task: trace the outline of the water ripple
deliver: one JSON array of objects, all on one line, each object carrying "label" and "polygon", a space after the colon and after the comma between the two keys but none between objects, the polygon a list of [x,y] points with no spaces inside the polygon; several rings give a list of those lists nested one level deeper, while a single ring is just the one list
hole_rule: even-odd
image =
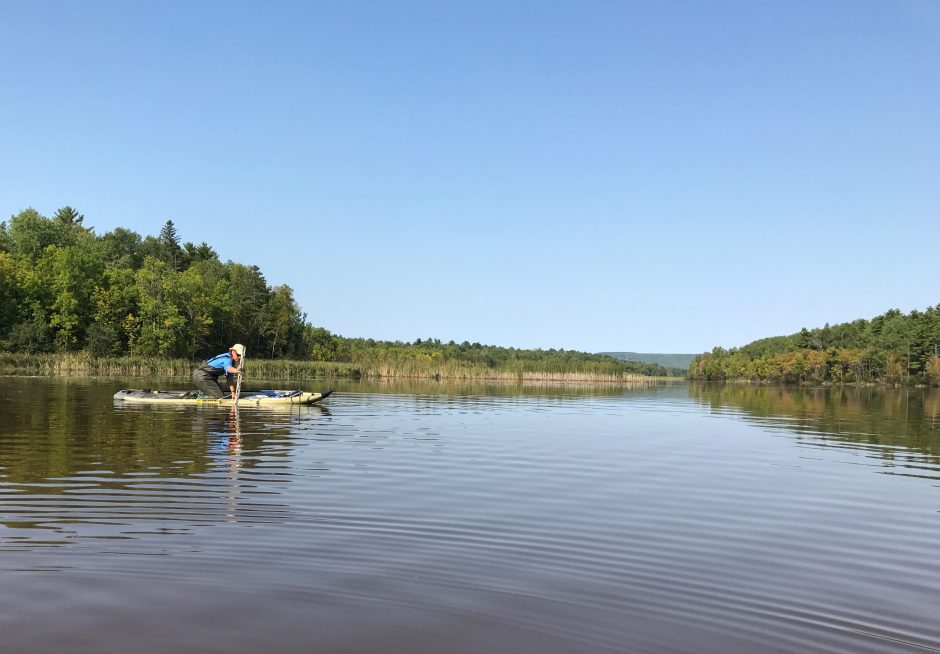
[{"label": "water ripple", "polygon": [[[2,403],[11,382],[0,381],[0,554],[0,573],[19,601],[0,604],[9,646],[71,644],[70,651],[125,651],[135,637],[171,623],[173,633],[134,643],[136,651],[305,651],[314,637],[326,651],[511,652],[940,652],[940,627],[933,613],[940,600],[940,566],[934,554],[940,531],[936,421],[926,407],[902,419],[890,397],[866,409],[816,394],[795,396],[673,386],[625,392],[546,389],[479,396],[468,390],[384,393],[352,388],[332,396],[328,409],[276,412],[119,410],[95,399],[114,391],[102,383],[73,391],[32,382],[68,414],[44,416],[37,406]],[[49,630],[44,615],[67,606],[69,619]]]}]

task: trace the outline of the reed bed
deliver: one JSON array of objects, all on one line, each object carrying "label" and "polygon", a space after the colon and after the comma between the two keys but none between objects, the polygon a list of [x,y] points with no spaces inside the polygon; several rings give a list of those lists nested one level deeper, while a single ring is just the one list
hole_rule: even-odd
[{"label": "reed bed", "polygon": [[[198,363],[183,359],[156,357],[94,357],[84,352],[74,353],[29,355],[9,353],[0,353],[0,374],[71,375],[106,376],[158,376],[169,377],[188,376]],[[358,369],[351,364],[328,362],[317,362],[257,359],[248,361],[245,370],[246,374],[257,378],[286,379],[352,378],[359,376]]]},{"label": "reed bed", "polygon": [[[336,379],[354,379],[481,380],[532,383],[628,384],[646,382],[655,378],[633,373],[621,373],[605,370],[603,366],[587,366],[582,370],[556,370],[540,369],[537,362],[512,362],[499,368],[459,361],[422,361],[413,359],[379,360],[356,363],[308,361],[279,359],[275,360],[248,358],[244,371],[249,378],[277,380]],[[33,354],[0,353],[0,374],[115,376],[140,377],[152,376],[173,377],[188,376],[197,363],[183,359],[156,357],[94,357],[85,352],[51,354]]]},{"label": "reed bed", "polygon": [[134,358],[96,358],[84,352],[76,353],[27,355],[11,353],[0,353],[0,373],[7,374],[61,375],[144,376],[157,375],[164,376],[176,376],[188,371],[192,366],[184,360],[154,357]]},{"label": "reed bed", "polygon": [[379,363],[363,368],[362,377],[375,379],[390,378],[472,380],[484,380],[522,382],[536,381],[559,382],[622,383],[642,381],[651,379],[650,377],[629,373],[617,374],[580,371],[525,370],[492,368],[480,365],[458,364],[427,367],[419,365],[407,366]]}]

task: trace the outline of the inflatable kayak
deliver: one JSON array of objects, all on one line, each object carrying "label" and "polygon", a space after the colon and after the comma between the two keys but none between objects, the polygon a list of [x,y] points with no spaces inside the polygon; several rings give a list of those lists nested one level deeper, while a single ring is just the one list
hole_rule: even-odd
[{"label": "inflatable kayak", "polygon": [[[114,400],[129,403],[145,403],[158,404],[231,406],[235,402],[230,398],[217,399],[198,395],[196,391],[166,391],[143,389],[124,389],[114,394]],[[324,399],[331,394],[332,390],[316,393],[305,392],[298,390],[260,390],[256,391],[242,391],[238,401],[238,406],[272,406],[311,405]]]}]

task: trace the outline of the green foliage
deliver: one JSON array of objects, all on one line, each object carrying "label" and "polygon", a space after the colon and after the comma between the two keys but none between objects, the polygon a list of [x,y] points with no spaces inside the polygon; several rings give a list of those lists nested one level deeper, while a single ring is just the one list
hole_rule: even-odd
[{"label": "green foliage", "polygon": [[128,268],[106,268],[92,294],[93,306],[93,325],[109,327],[107,333],[116,333],[121,343],[118,353],[127,351],[129,333],[126,327],[135,320],[132,315],[137,311],[135,276],[134,269]]},{"label": "green foliage", "polygon": [[130,345],[132,353],[141,356],[174,356],[182,349],[185,339],[183,328],[185,322],[179,305],[177,301],[179,292],[177,274],[166,262],[151,257],[147,257],[142,268],[136,272],[135,283],[137,294],[138,310],[131,327]]},{"label": "green foliage", "polygon": [[213,248],[204,241],[197,245],[190,242],[185,243],[183,247],[185,258],[192,263],[204,261],[218,261],[218,255]]},{"label": "green foliage", "polygon": [[939,363],[933,363],[940,353],[940,305],[921,311],[915,310],[906,316],[895,308],[869,321],[862,319],[811,330],[804,328],[796,334],[758,340],[739,349],[725,350],[719,348],[695,358],[688,371],[691,379],[771,381],[789,383],[854,383],[869,382],[895,384],[914,383],[940,385]]},{"label": "green foliage", "polygon": [[97,237],[84,223],[86,217],[67,205],[48,218],[33,209],[25,209],[0,225],[0,346],[16,352],[74,351],[83,348],[98,356],[132,354],[139,357],[187,357],[194,359],[215,354],[234,341],[244,342],[255,355],[308,356],[303,338],[305,321],[288,286],[269,287],[258,267],[221,261],[208,243],[182,245],[174,223],[167,220],[157,236],[142,236],[121,227]]},{"label": "green foliage", "polygon": [[263,311],[270,294],[270,290],[258,266],[249,266],[230,262],[227,266],[228,272],[228,296],[229,318],[223,325],[220,341],[232,343],[238,341],[248,346],[251,352],[265,352],[268,348],[263,345],[261,336],[263,320]]},{"label": "green foliage", "polygon": [[65,206],[57,211],[52,220],[62,225],[68,227],[77,226],[81,226],[84,220],[84,216],[78,213],[78,211],[69,206]]},{"label": "green foliage", "polygon": [[65,351],[76,349],[91,319],[92,311],[92,294],[103,269],[103,262],[89,242],[88,246],[76,245],[62,247],[48,246],[37,265],[41,278],[51,295],[49,306],[50,325],[55,331],[55,342],[58,350]]},{"label": "green foliage", "polygon": [[324,328],[320,327],[307,326],[304,331],[304,342],[310,357],[313,361],[331,361],[336,360],[336,355],[340,339],[332,335],[329,331]]},{"label": "green foliage", "polygon": [[14,245],[13,239],[8,228],[7,227],[5,222],[0,223],[0,252],[7,253],[11,253],[13,249]]},{"label": "green foliage", "polygon": [[261,333],[270,344],[270,355],[273,359],[277,355],[291,354],[291,345],[297,342],[297,329],[302,323],[301,312],[293,297],[293,290],[285,284],[274,288],[266,303],[262,314]]},{"label": "green foliage", "polygon": [[35,261],[45,249],[46,247],[57,243],[58,229],[54,222],[44,217],[31,207],[11,217],[9,223],[9,234],[12,241],[12,253],[31,261]]},{"label": "green foliage", "polygon": [[111,232],[104,234],[99,240],[99,247],[106,266],[110,268],[125,268],[138,269],[143,263],[142,242],[140,235],[133,231],[118,227]]},{"label": "green foliage", "polygon": [[20,298],[21,292],[16,262],[8,251],[0,251],[0,335],[7,333],[10,328],[18,322],[21,302]]},{"label": "green foliage", "polygon": [[192,358],[199,351],[207,347],[211,327],[215,321],[216,309],[222,310],[224,307],[216,305],[214,292],[218,286],[210,278],[211,271],[207,269],[203,261],[200,265],[194,266],[176,275],[176,302],[185,321],[185,327],[187,346],[185,354]]},{"label": "green foliage", "polygon": [[27,320],[17,324],[10,330],[8,340],[9,346],[12,351],[30,354],[49,352],[52,348],[52,330],[44,316],[38,314]]},{"label": "green foliage", "polygon": [[32,262],[38,260],[49,246],[56,246],[61,248],[78,245],[93,233],[82,225],[84,218],[70,207],[65,207],[57,211],[54,218],[50,219],[43,216],[33,209],[27,209],[11,217],[9,224],[7,240],[11,241],[10,251]]},{"label": "green foliage", "polygon": [[161,247],[161,259],[169,265],[174,270],[182,270],[188,262],[187,261],[174,224],[172,220],[168,220],[160,232],[158,240]]},{"label": "green foliage", "polygon": [[121,339],[121,335],[118,329],[113,325],[105,323],[94,323],[88,327],[86,335],[86,349],[92,356],[99,357],[107,357],[119,355],[123,351],[124,345]]}]

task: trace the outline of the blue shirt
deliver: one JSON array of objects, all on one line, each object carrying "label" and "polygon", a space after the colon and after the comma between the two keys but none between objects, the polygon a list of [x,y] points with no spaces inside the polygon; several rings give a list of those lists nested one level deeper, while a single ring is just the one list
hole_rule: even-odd
[{"label": "blue shirt", "polygon": [[233,360],[230,354],[226,352],[215,356],[205,362],[209,366],[220,370],[220,374],[228,374],[227,367],[235,367]]}]

